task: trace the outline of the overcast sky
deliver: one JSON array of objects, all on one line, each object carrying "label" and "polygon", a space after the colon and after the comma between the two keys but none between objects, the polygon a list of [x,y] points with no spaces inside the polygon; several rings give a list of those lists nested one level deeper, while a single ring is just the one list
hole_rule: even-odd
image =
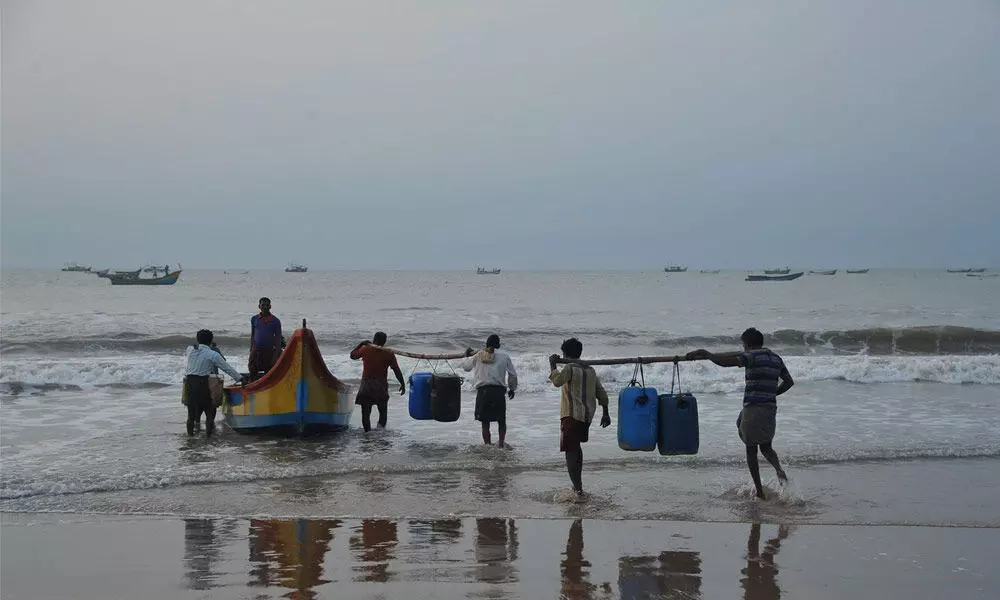
[{"label": "overcast sky", "polygon": [[470,268],[477,264],[510,268],[655,268],[674,262],[696,266],[1000,266],[1000,1],[842,0],[822,2],[575,1],[259,1],[4,1],[2,19],[2,256],[3,267],[56,266],[72,259],[101,268],[178,261],[191,268],[275,268],[297,260],[316,268]]}]

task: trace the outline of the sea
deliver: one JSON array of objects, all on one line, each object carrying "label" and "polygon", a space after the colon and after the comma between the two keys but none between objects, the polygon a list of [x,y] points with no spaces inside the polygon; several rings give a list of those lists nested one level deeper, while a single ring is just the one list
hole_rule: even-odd
[{"label": "sea", "polygon": [[[184,518],[398,519],[559,518],[796,524],[1000,527],[1000,306],[1000,278],[967,276],[936,270],[874,270],[866,274],[807,275],[794,282],[747,283],[744,272],[507,272],[484,276],[473,272],[251,271],[185,270],[176,286],[117,287],[91,274],[48,270],[4,270],[0,279],[0,511],[21,514],[157,515]],[[359,381],[361,366],[347,356],[352,347],[381,329],[395,348],[432,354],[481,347],[489,334],[498,333],[518,372],[521,388],[508,406],[509,450],[483,446],[473,414],[474,395],[465,381],[461,419],[451,424],[411,420],[404,396],[392,398],[387,431],[364,434],[355,410],[350,431],[305,440],[245,435],[223,429],[215,438],[186,437],[180,394],[185,351],[198,329],[210,328],[232,365],[245,369],[250,321],[261,296],[268,296],[287,333],[303,325],[313,330],[330,371],[351,385]],[[559,392],[548,383],[548,358],[567,337],[578,337],[589,358],[673,355],[696,349],[737,350],[741,331],[752,325],[765,333],[766,345],[783,356],[797,385],[780,399],[775,447],[792,478],[789,486],[779,486],[769,465],[761,464],[771,500],[755,500],[734,424],[741,406],[743,372],[702,362],[681,364],[679,381],[668,364],[646,365],[642,375],[647,386],[692,392],[699,402],[700,452],[689,457],[619,450],[615,427],[594,430],[585,449],[584,485],[591,497],[581,505],[566,500],[569,482],[558,446]],[[596,369],[612,397],[611,415],[617,421],[617,394],[633,377],[632,365]],[[404,374],[420,370],[452,371],[457,363],[403,361]]]}]

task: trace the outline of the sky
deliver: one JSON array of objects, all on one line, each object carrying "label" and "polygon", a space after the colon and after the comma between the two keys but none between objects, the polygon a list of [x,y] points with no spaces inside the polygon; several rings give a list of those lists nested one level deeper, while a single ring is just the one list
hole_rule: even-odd
[{"label": "sky", "polygon": [[570,1],[261,1],[5,0],[2,9],[2,154],[0,158],[0,261],[5,269],[55,267],[69,261],[114,268],[180,262],[187,268],[279,268],[294,260],[316,269],[465,269],[480,265],[517,269],[647,269],[674,263],[706,268],[1000,266],[1000,3],[995,0],[843,0],[822,2]]}]

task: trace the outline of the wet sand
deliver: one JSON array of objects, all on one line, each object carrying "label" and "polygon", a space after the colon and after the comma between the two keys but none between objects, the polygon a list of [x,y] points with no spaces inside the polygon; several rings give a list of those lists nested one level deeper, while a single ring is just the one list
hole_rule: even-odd
[{"label": "wet sand", "polygon": [[802,525],[577,519],[509,519],[489,518],[384,520],[140,518],[4,513],[2,523],[0,593],[4,599],[213,598],[626,598],[756,598],[858,599],[896,597],[912,599],[993,598],[1000,596],[1000,576],[995,568],[995,551],[1000,545],[1000,528]]}]

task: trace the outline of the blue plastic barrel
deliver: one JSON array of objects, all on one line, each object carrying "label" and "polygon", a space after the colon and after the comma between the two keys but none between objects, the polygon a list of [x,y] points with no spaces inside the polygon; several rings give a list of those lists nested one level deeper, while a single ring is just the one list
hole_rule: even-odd
[{"label": "blue plastic barrel", "polygon": [[658,435],[659,405],[659,397],[655,388],[645,387],[627,387],[620,391],[618,399],[618,442],[621,449],[631,451],[651,451],[656,448]]},{"label": "blue plastic barrel", "polygon": [[433,416],[431,408],[431,381],[434,374],[427,372],[419,372],[410,376],[409,381],[409,413],[411,417],[416,420],[432,420]]},{"label": "blue plastic barrel", "polygon": [[661,455],[697,454],[699,446],[699,433],[697,403],[696,397],[689,393],[680,394],[664,394],[659,397],[659,429],[658,450]]}]

